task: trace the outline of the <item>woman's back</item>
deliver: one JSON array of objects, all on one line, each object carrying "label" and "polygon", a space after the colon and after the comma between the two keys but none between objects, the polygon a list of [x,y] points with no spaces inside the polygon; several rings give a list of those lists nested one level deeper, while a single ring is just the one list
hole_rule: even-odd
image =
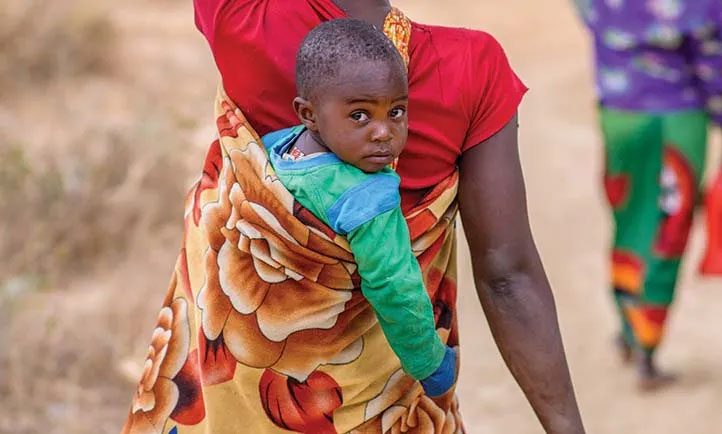
[{"label": "woman's back", "polygon": [[[402,195],[406,210],[426,189],[436,185],[456,170],[457,161],[462,152],[481,142],[500,130],[513,115],[526,89],[513,72],[501,47],[493,37],[483,32],[463,29],[423,25],[411,22],[408,52],[410,57],[409,74],[410,99],[409,108],[409,139],[397,169],[402,179]],[[295,53],[306,34],[321,21],[344,17],[345,13],[330,0],[250,0],[240,1],[196,0],[196,23],[206,37],[216,60],[227,94],[243,110],[251,124],[261,135],[297,124],[291,103],[295,95]]]}]

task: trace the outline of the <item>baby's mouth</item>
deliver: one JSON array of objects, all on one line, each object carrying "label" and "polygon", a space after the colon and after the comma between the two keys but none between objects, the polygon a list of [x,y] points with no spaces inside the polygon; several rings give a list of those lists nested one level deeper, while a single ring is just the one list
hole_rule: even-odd
[{"label": "baby's mouth", "polygon": [[364,158],[368,161],[373,163],[386,165],[392,163],[395,158],[391,152],[385,151],[381,151],[379,152],[375,152]]}]

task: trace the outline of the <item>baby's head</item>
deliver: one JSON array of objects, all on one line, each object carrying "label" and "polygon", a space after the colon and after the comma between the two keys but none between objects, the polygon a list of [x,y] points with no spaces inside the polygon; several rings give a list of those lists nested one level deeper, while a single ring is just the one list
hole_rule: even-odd
[{"label": "baby's head", "polygon": [[408,125],[407,117],[408,91],[406,68],[403,60],[393,44],[384,34],[368,23],[352,19],[340,19],[323,23],[310,32],[303,42],[297,56],[296,79],[298,96],[294,101],[294,107],[300,119],[316,140],[343,160],[367,172],[379,171],[397,158],[406,142]]}]

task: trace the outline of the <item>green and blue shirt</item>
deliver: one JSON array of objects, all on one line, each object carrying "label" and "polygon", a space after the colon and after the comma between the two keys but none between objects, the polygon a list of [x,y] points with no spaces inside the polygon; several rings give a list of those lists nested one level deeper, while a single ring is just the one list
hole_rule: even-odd
[{"label": "green and blue shirt", "polygon": [[445,392],[453,383],[455,370],[455,354],[443,344],[436,332],[432,306],[425,288],[420,268],[411,248],[408,228],[400,207],[399,176],[388,168],[376,173],[367,173],[341,160],[334,153],[321,153],[294,160],[283,158],[306,128],[299,126],[270,133],[263,138],[278,178],[299,203],[339,234],[347,237],[357,265],[363,294],[374,310],[389,344],[398,357],[405,372],[419,381],[441,373],[439,369],[445,370],[437,391]]}]

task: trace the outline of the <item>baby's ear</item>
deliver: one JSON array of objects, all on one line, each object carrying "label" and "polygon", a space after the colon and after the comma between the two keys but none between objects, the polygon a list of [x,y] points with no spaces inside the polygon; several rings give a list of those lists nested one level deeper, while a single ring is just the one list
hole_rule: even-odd
[{"label": "baby's ear", "polygon": [[318,130],[315,110],[311,101],[301,97],[296,97],[293,102],[294,109],[300,121],[308,130],[312,131],[316,131]]}]

